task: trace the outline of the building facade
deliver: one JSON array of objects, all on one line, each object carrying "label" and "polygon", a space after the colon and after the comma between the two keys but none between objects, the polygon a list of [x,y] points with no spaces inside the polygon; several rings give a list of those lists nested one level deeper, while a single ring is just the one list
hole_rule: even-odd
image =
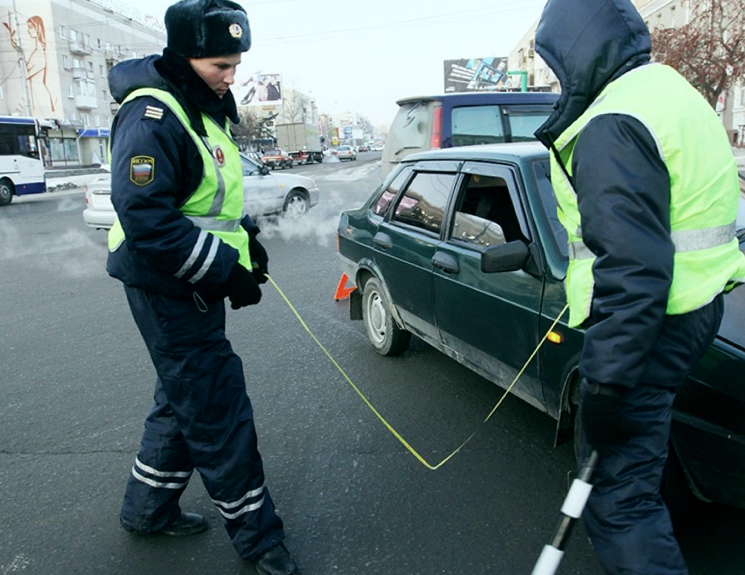
[{"label": "building facade", "polygon": [[117,105],[110,96],[107,77],[109,69],[118,61],[161,52],[166,42],[163,24],[116,0],[0,0],[4,26],[0,31],[0,79],[0,115],[32,116],[38,120],[48,147],[46,161],[48,167],[87,166],[106,162],[109,131]]}]

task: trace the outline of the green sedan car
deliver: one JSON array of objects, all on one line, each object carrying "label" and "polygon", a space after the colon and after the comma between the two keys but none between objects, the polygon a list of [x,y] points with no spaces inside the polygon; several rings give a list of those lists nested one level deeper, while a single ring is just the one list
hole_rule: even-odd
[{"label": "green sedan car", "polygon": [[[350,297],[350,318],[363,320],[369,340],[377,353],[391,356],[405,351],[413,334],[494,383],[507,388],[566,305],[563,282],[567,265],[566,234],[557,217],[556,203],[550,182],[548,152],[539,143],[460,147],[407,156],[360,208],[342,213],[337,238],[342,271],[357,288]],[[665,493],[670,507],[683,508],[682,500],[692,493],[701,499],[745,508],[745,329],[745,287],[725,295],[725,317],[716,341],[691,374],[675,403],[671,456],[666,470]],[[575,424],[579,393],[578,363],[584,335],[581,330],[568,328],[563,316],[511,392],[556,419],[556,444],[579,436]]]}]

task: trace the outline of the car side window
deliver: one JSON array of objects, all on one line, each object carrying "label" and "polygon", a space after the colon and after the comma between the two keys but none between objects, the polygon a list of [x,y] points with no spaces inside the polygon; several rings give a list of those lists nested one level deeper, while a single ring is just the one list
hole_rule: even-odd
[{"label": "car side window", "polygon": [[416,172],[408,187],[398,203],[392,221],[413,226],[439,235],[443,220],[443,216],[456,176],[455,174],[441,173]]},{"label": "car side window", "polygon": [[374,214],[383,217],[385,217],[392,202],[400,190],[407,180],[412,170],[411,166],[405,166],[398,174],[388,186],[384,189],[371,208]]},{"label": "car side window", "polygon": [[453,146],[477,145],[493,143],[504,142],[505,138],[499,105],[483,105],[481,106],[463,106],[453,108],[451,116],[452,120],[452,140]]},{"label": "car side window", "polygon": [[468,174],[463,183],[454,214],[451,239],[481,247],[487,247],[523,238],[507,183],[502,177]]},{"label": "car side window", "polygon": [[242,166],[243,176],[249,176],[258,173],[258,167],[251,162],[246,159],[242,157],[241,160]]}]

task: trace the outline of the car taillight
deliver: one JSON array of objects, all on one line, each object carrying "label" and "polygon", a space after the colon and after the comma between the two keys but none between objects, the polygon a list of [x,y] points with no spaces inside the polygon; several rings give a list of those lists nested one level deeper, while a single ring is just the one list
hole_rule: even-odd
[{"label": "car taillight", "polygon": [[441,146],[442,118],[442,107],[438,105],[433,109],[432,126],[430,144],[430,149],[439,149]]}]

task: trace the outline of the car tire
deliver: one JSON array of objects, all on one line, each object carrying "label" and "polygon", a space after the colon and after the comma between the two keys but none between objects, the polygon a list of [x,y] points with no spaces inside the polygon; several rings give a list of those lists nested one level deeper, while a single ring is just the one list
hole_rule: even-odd
[{"label": "car tire", "polygon": [[291,191],[286,198],[283,207],[283,217],[290,219],[296,219],[305,215],[308,211],[310,207],[309,201],[306,195],[299,191]]},{"label": "car tire", "polygon": [[396,323],[391,312],[391,306],[381,282],[373,276],[364,285],[362,296],[362,315],[368,337],[376,352],[385,356],[391,356],[401,354],[409,347],[411,333],[400,328]]},{"label": "car tire", "polygon": [[8,179],[0,180],[0,206],[5,206],[9,205],[12,201],[13,197],[13,185]]}]

